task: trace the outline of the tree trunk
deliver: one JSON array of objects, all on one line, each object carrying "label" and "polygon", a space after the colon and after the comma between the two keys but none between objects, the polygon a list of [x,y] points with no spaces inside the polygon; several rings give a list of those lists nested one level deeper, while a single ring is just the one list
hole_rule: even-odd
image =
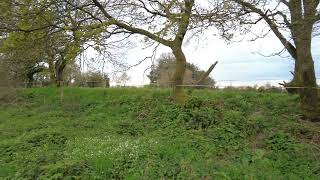
[{"label": "tree trunk", "polygon": [[176,59],[176,65],[175,72],[173,78],[173,92],[172,96],[175,102],[179,104],[184,104],[186,99],[186,97],[182,86],[183,84],[184,75],[186,70],[186,58],[181,48],[181,47],[177,48],[172,49],[174,55]]},{"label": "tree trunk", "polygon": [[55,69],[54,58],[54,54],[50,48],[47,49],[48,61],[47,60],[48,64],[49,67],[48,67],[50,79],[50,85],[55,85],[56,81]]},{"label": "tree trunk", "polygon": [[27,76],[27,80],[28,78],[27,83],[27,88],[32,88],[34,80],[32,72],[30,75],[30,72]]},{"label": "tree trunk", "polygon": [[291,72],[293,76],[293,79],[289,82],[279,83],[279,84],[283,86],[289,94],[298,94],[300,90],[295,87],[299,87],[298,72],[298,63],[296,59],[294,61],[295,65],[294,72]]},{"label": "tree trunk", "polygon": [[53,61],[53,59],[49,59],[48,62],[49,67],[48,67],[50,79],[50,85],[52,85],[56,84],[56,80],[57,82],[55,72],[55,67]]},{"label": "tree trunk", "polygon": [[58,69],[58,71],[56,73],[56,83],[57,87],[59,87],[63,86],[63,70],[62,69]]},{"label": "tree trunk", "polygon": [[314,63],[311,52],[311,37],[312,27],[310,28],[305,28],[301,29],[297,35],[297,45],[296,43],[297,49],[297,76],[299,84],[303,87],[299,91],[300,99],[300,103],[303,114],[305,118],[314,121],[320,121],[320,115],[318,107],[318,95],[316,79],[314,65]]},{"label": "tree trunk", "polygon": [[[292,58],[294,59],[294,65],[295,63],[294,72],[291,72],[293,76],[293,78],[290,82],[286,83],[284,83],[284,87],[286,88],[287,92],[291,94],[295,94],[299,93],[299,89],[294,88],[299,86],[298,73],[298,64],[297,55],[297,51],[295,48],[295,54],[294,56],[292,51],[292,53],[290,53]],[[293,88],[289,88],[292,87],[293,87]]]},{"label": "tree trunk", "polygon": [[56,84],[58,88],[59,87],[63,86],[63,74],[64,66],[60,66],[56,64],[56,69],[55,73],[56,77],[55,76],[56,80]]}]

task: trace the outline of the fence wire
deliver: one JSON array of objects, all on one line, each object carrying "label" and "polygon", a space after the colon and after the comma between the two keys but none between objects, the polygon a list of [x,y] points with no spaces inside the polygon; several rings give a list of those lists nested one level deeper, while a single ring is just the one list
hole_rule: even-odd
[{"label": "fence wire", "polygon": [[[59,84],[66,87],[88,87],[92,88],[99,87],[106,87],[104,88],[113,87],[140,87],[149,86],[162,88],[163,87],[172,87],[174,86],[179,87],[202,88],[220,89],[229,88],[243,89],[248,88],[253,88],[276,89],[274,88],[281,89],[316,89],[320,90],[320,87],[311,87],[295,86],[291,86],[285,87],[280,85],[276,86],[271,85],[269,81],[282,81],[284,80],[276,79],[257,79],[249,81],[233,80],[222,80],[216,81],[215,85],[199,84],[188,84],[174,85],[174,81],[163,82],[159,83],[153,83],[137,86],[133,86],[121,85],[119,84],[115,86],[110,86],[109,82],[103,81],[86,81],[74,83],[62,81]],[[18,82],[9,84],[10,85],[17,88],[40,87],[44,87],[49,86],[49,82]],[[257,82],[260,81],[259,83],[263,83],[264,81],[264,85],[259,85],[256,83],[249,83],[252,85],[240,85],[241,83],[256,82]],[[224,83],[226,84],[226,82],[230,82],[230,85],[219,85],[220,83]],[[235,82],[239,83],[239,85],[233,85],[231,84]],[[5,85],[0,85],[0,86],[4,86]]]}]

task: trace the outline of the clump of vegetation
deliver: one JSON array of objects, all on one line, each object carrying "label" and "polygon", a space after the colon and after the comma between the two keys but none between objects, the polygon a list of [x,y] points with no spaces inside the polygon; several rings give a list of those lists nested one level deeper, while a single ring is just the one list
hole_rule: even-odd
[{"label": "clump of vegetation", "polygon": [[140,89],[94,89],[64,88],[65,99],[62,103],[59,98],[60,90],[53,88],[43,88],[41,89],[27,89],[18,91],[18,95],[22,100],[9,104],[1,103],[0,114],[1,125],[0,130],[0,177],[6,179],[78,179],[142,179],[157,179],[161,178],[170,179],[178,178],[185,179],[217,178],[226,179],[318,179],[320,164],[318,160],[320,156],[319,147],[319,126],[313,123],[301,121],[296,106],[297,97],[281,93],[261,93],[257,91],[223,91],[193,90],[185,105],[176,105],[168,98],[170,90]]},{"label": "clump of vegetation", "polygon": [[[147,75],[150,80],[151,85],[155,85],[163,87],[169,87],[173,84],[172,79],[173,78],[176,66],[176,60],[173,54],[163,54],[157,59],[157,63],[152,66],[149,75]],[[198,82],[201,78],[206,72],[202,70],[201,70],[195,65],[190,63],[186,63],[186,71],[184,75],[184,79],[183,83],[187,85],[197,84]],[[201,85],[215,86],[215,80],[210,77],[206,76],[204,80],[202,82],[201,80]]]}]

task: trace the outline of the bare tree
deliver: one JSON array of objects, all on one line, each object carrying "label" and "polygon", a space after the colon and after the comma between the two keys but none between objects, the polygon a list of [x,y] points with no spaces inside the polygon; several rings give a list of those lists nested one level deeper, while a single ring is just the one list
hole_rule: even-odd
[{"label": "bare tree", "polygon": [[294,78],[292,82],[284,85],[287,86],[297,85],[303,87],[299,89],[300,99],[300,104],[305,116],[309,119],[320,121],[318,105],[318,96],[314,64],[311,52],[311,45],[313,29],[320,21],[319,0],[276,0],[272,1],[266,0],[231,0],[241,6],[241,11],[245,14],[249,14],[253,13],[258,15],[258,19],[249,22],[254,24],[262,20],[266,22],[272,31],[280,41],[291,56],[295,61],[295,65]]}]

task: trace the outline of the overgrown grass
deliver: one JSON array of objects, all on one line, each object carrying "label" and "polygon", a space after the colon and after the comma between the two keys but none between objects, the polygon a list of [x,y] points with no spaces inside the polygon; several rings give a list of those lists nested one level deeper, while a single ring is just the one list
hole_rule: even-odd
[{"label": "overgrown grass", "polygon": [[185,106],[178,106],[172,103],[169,98],[170,90],[140,89],[91,89],[69,88],[64,89],[64,100],[60,103],[60,91],[54,88],[20,89],[18,96],[19,101],[12,103],[0,103],[0,179],[146,179],[284,179],[320,179],[320,124],[305,122],[299,119],[297,97],[282,93],[264,93],[252,91],[220,91],[198,90],[190,92],[189,98]]}]

